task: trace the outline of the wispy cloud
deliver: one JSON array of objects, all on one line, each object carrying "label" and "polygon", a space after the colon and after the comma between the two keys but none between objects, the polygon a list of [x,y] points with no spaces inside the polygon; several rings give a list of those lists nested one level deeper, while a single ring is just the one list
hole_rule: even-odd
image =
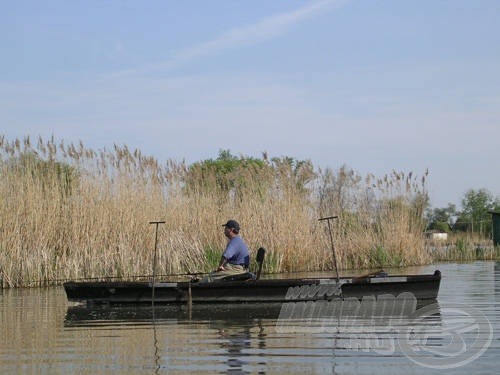
[{"label": "wispy cloud", "polygon": [[320,1],[312,1],[306,6],[284,13],[265,18],[256,23],[229,30],[211,40],[182,49],[173,55],[171,59],[160,63],[152,64],[135,69],[120,72],[119,74],[129,74],[159,70],[168,71],[176,68],[195,60],[209,55],[213,55],[229,49],[253,45],[285,35],[291,29],[296,25],[306,20],[340,7],[351,0],[322,0]]},{"label": "wispy cloud", "polygon": [[196,45],[181,51],[174,57],[170,63],[174,65],[185,62],[210,54],[216,53],[227,49],[257,44],[283,35],[295,25],[305,20],[314,16],[325,12],[346,2],[337,0],[324,0],[317,2],[312,2],[304,7],[285,13],[266,18],[254,24],[230,30],[222,34],[218,37],[207,42]]}]

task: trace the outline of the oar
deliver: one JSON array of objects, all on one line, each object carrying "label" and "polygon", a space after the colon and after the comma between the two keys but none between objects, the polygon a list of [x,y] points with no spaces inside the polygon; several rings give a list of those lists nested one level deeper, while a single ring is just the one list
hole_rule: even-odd
[{"label": "oar", "polygon": [[375,272],[368,273],[363,275],[353,277],[352,280],[354,282],[358,282],[365,279],[375,277],[379,275],[387,275],[383,269],[380,270]]},{"label": "oar", "polygon": [[166,222],[164,221],[152,221],[148,224],[155,224],[155,244],[154,249],[153,264],[152,285],[152,305],[154,310],[155,287],[155,277],[156,273],[157,253],[157,246],[158,232],[158,228],[159,224],[163,224]]},{"label": "oar", "polygon": [[330,237],[332,252],[333,253],[334,265],[336,271],[337,283],[339,280],[339,274],[337,264],[336,252],[335,251],[333,238],[331,226],[331,220],[336,218],[337,220],[338,216],[331,216],[329,217],[320,218],[318,221],[327,221]]}]

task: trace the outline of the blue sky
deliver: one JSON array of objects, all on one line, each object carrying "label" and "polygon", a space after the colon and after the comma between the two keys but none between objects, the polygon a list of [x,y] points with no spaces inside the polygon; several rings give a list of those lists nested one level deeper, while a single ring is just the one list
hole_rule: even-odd
[{"label": "blue sky", "polygon": [[433,207],[459,202],[466,190],[486,188],[495,196],[500,195],[499,154],[500,124],[500,1],[423,0],[415,1],[340,0],[154,1],[29,1],[3,1],[0,14],[0,133],[10,139],[29,136],[55,137],[68,143],[81,141],[95,149],[124,144],[165,161],[169,159],[191,162],[216,157],[220,149],[230,149],[233,154],[260,157],[265,150],[271,156],[287,156],[311,160],[315,166],[337,168],[345,164],[362,174],[383,175],[395,170],[422,174],[429,169],[428,187]]}]

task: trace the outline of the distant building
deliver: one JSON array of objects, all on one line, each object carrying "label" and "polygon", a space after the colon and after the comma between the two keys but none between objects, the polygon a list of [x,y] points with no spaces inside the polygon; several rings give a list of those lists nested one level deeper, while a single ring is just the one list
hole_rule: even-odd
[{"label": "distant building", "polygon": [[494,246],[500,246],[500,212],[490,211],[487,212],[491,214],[492,214],[492,232],[493,242]]},{"label": "distant building", "polygon": [[431,240],[440,241],[446,241],[448,238],[448,233],[435,230],[429,230],[424,233],[426,238]]}]

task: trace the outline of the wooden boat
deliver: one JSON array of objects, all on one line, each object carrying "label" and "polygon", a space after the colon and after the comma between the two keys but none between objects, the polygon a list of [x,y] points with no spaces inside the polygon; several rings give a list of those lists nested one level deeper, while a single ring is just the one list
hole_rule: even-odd
[{"label": "wooden boat", "polygon": [[123,304],[150,303],[164,304],[209,303],[226,303],[291,302],[342,299],[353,297],[360,300],[364,297],[369,296],[392,295],[396,297],[403,293],[410,293],[420,302],[427,301],[431,303],[436,301],[440,285],[441,273],[435,270],[434,274],[422,275],[374,276],[360,279],[354,278],[342,278],[316,279],[312,278],[290,279],[255,279],[224,281],[209,283],[173,282],[158,282],[154,284],[154,298],[153,294],[153,284],[149,282],[68,282],[63,285],[69,301],[85,301],[95,303],[119,303]]},{"label": "wooden boat", "polygon": [[250,273],[229,277],[222,281],[207,283],[187,281],[182,282],[162,281],[125,282],[121,281],[81,282],[66,282],[64,287],[68,300],[92,303],[121,304],[196,304],[277,303],[343,299],[354,298],[361,300],[365,297],[378,297],[384,295],[399,296],[406,293],[416,299],[419,305],[436,302],[442,274],[437,269],[433,274],[421,275],[398,275],[390,276],[383,272],[352,278],[308,278],[286,279],[260,279],[265,250],[261,248],[256,256],[259,266],[256,276]]}]

